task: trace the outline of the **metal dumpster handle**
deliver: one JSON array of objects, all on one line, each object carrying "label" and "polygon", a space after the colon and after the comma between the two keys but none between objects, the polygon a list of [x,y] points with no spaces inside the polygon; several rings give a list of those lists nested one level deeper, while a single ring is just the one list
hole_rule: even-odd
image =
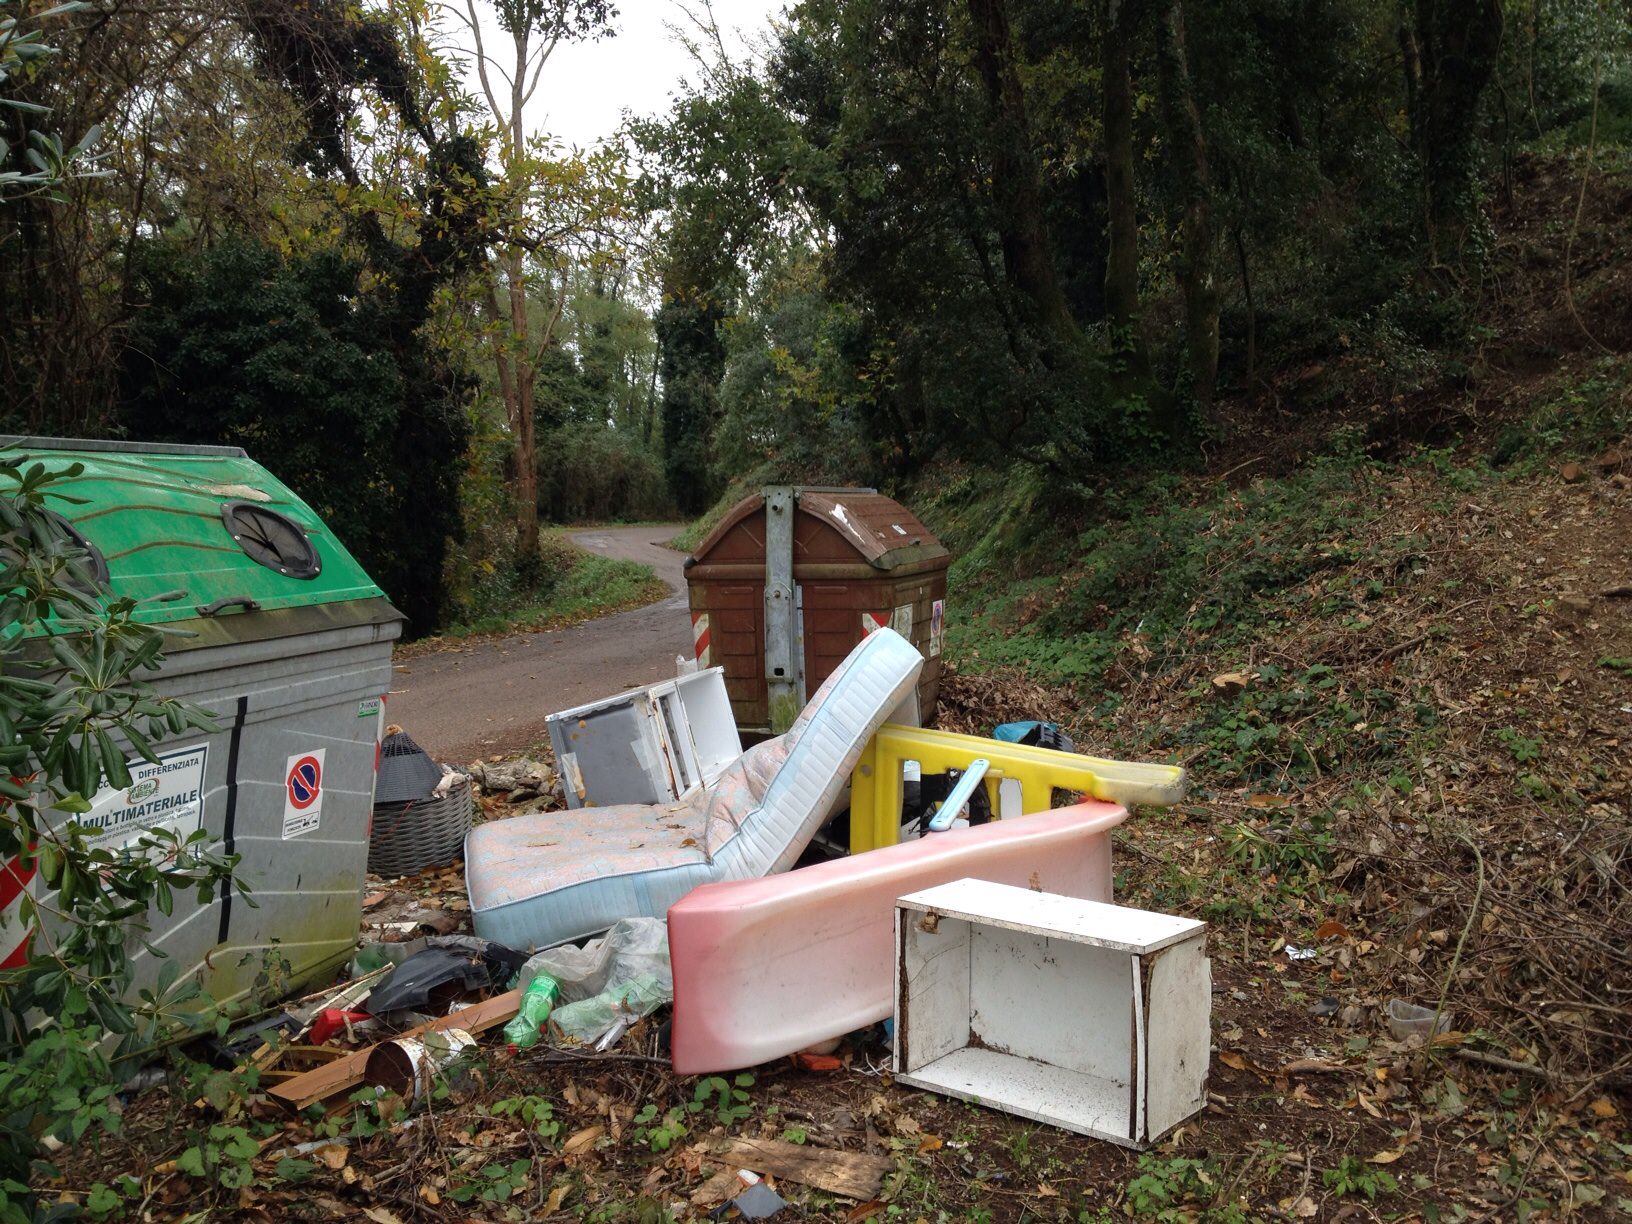
[{"label": "metal dumpster handle", "polygon": [[212,617],[229,607],[240,606],[246,611],[254,611],[259,610],[260,606],[256,600],[248,596],[225,596],[205,605],[197,605],[196,610],[201,617]]}]

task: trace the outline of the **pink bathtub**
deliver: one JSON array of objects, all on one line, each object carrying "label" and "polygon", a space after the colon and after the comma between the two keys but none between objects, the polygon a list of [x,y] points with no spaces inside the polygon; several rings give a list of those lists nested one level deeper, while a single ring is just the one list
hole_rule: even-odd
[{"label": "pink bathtub", "polygon": [[893,998],[892,950],[894,902],[898,897],[933,885],[971,877],[1104,902],[1111,901],[1110,831],[1128,815],[1120,805],[1091,801],[1066,808],[944,833],[781,874],[699,886],[667,910],[675,993],[672,1051],[674,1069],[681,1074],[705,1074],[757,1065],[880,1021],[891,1014]]}]

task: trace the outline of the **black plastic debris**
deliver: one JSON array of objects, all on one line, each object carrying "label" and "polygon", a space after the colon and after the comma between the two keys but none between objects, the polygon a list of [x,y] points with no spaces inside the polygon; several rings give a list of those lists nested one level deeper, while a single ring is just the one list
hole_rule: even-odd
[{"label": "black plastic debris", "polygon": [[371,1014],[378,1015],[407,1010],[433,1015],[444,1014],[452,1004],[473,993],[489,991],[503,985],[508,976],[499,968],[499,979],[495,981],[495,965],[481,952],[462,947],[427,947],[396,966],[369,994],[366,1005]]}]

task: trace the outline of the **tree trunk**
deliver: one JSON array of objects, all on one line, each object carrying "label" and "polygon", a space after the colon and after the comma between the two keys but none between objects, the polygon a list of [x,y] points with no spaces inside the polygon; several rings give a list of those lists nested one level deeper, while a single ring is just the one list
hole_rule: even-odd
[{"label": "tree trunk", "polygon": [[1190,72],[1182,0],[1171,0],[1158,28],[1158,67],[1162,112],[1171,157],[1182,200],[1178,278],[1185,304],[1187,356],[1193,395],[1201,409],[1211,406],[1216,386],[1219,351],[1219,299],[1215,267],[1216,236],[1213,215],[1213,190],[1208,167],[1205,139]]},{"label": "tree trunk", "polygon": [[[502,343],[494,344],[493,353],[501,395],[505,408],[507,423],[516,418],[516,395],[513,368],[507,348]],[[492,327],[496,329],[503,328],[507,335],[510,327],[506,312],[500,305],[496,286],[490,282],[487,287],[485,309]]]},{"label": "tree trunk", "polygon": [[[524,572],[537,560],[539,532],[535,407],[534,402],[534,355],[531,345],[524,250],[518,245],[510,245],[502,257],[508,284],[513,353],[514,402],[509,406],[516,472],[515,502],[517,560]],[[514,201],[512,221],[518,236],[525,221],[523,196],[516,171],[525,164],[524,89],[529,61],[529,27],[522,21],[512,30],[515,52],[515,68],[511,81],[510,127],[508,135],[511,188]]]},{"label": "tree trunk", "polygon": [[1108,219],[1108,249],[1106,273],[1106,313],[1125,372],[1141,377],[1149,370],[1141,336],[1138,282],[1138,230],[1135,209],[1135,185],[1133,147],[1133,109],[1130,64],[1130,45],[1135,14],[1135,0],[1107,0],[1105,33],[1102,46],[1103,123],[1106,152],[1106,188]]},{"label": "tree trunk", "polygon": [[1233,230],[1233,239],[1238,262],[1245,303],[1247,319],[1246,353],[1247,365],[1247,376],[1249,383],[1256,377],[1256,313],[1247,252],[1241,225],[1236,225]]},{"label": "tree trunk", "polygon": [[652,355],[644,401],[642,437],[646,445],[651,448],[656,439],[656,388],[659,360],[659,356],[655,351]]},{"label": "tree trunk", "polygon": [[[1482,93],[1493,77],[1499,52],[1503,21],[1501,0],[1416,0],[1414,50],[1417,59],[1412,132],[1423,166],[1426,211],[1431,249],[1437,259],[1458,249],[1474,213],[1472,190],[1477,169],[1477,145],[1474,132]],[[1408,84],[1413,69],[1408,59]]]},{"label": "tree trunk", "polygon": [[1037,322],[1058,341],[1073,346],[1080,337],[1059,282],[1044,215],[1041,170],[1031,137],[1022,84],[1016,67],[1006,0],[967,0],[976,40],[976,60],[994,117],[993,172],[998,225],[1007,281],[1030,305]]},{"label": "tree trunk", "polygon": [[513,441],[516,485],[514,491],[517,533],[516,540],[518,562],[524,566],[537,557],[539,532],[535,409],[534,404],[534,365],[530,348],[524,257],[520,247],[511,247],[503,256],[508,288],[513,370],[513,394],[506,404]]}]

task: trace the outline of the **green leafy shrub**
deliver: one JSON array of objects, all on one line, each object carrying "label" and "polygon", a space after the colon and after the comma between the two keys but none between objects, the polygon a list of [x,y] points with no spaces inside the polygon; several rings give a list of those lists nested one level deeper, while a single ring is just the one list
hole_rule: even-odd
[{"label": "green leafy shrub", "polygon": [[1357,1195],[1373,1201],[1381,1194],[1389,1194],[1398,1190],[1398,1180],[1385,1170],[1372,1167],[1354,1156],[1345,1156],[1337,1166],[1322,1173],[1322,1183],[1339,1196]]},{"label": "green leafy shrub", "polygon": [[203,904],[216,894],[238,860],[211,847],[205,829],[186,835],[153,829],[123,847],[95,846],[76,820],[102,785],[129,786],[128,753],[155,761],[154,742],[211,724],[204,710],[157,694],[135,678],[158,667],[163,636],[135,619],[136,603],[99,590],[83,550],[67,537],[46,503],[74,501],[64,486],[82,470],[78,464],[54,471],[0,451],[0,624],[9,627],[0,637],[0,859],[21,875],[38,871],[35,889],[22,892],[9,939],[32,931],[19,962],[0,970],[0,1222],[29,1219],[28,1174],[44,1137],[73,1141],[120,1125],[110,1103],[116,1084],[109,1055],[138,1051],[160,1025],[206,1022],[196,982],[178,982],[176,967],[167,962],[154,989],[131,1001],[129,941],[142,936],[151,909],[169,914],[176,891],[194,891]]},{"label": "green leafy shrub", "polygon": [[752,1111],[747,1091],[756,1081],[751,1073],[743,1072],[728,1080],[720,1076],[706,1077],[698,1081],[692,1101],[687,1103],[687,1111],[696,1114],[708,1114],[724,1126],[748,1117]]},{"label": "green leafy shrub", "polygon": [[555,1117],[553,1104],[546,1099],[535,1095],[529,1095],[524,1097],[503,1099],[494,1103],[490,1111],[494,1117],[515,1117],[530,1128],[543,1139],[554,1139],[560,1134],[561,1124]]},{"label": "green leafy shrub", "polygon": [[471,582],[462,589],[454,603],[455,617],[447,632],[453,634],[545,628],[621,608],[634,607],[663,597],[670,590],[648,565],[586,552],[557,530],[541,533],[537,571],[530,581],[512,568],[478,566]]},{"label": "green leafy shrub", "polygon": [[685,1110],[677,1107],[660,1114],[657,1105],[648,1103],[634,1117],[634,1137],[636,1142],[648,1146],[653,1153],[666,1151],[689,1132],[684,1124]]}]

